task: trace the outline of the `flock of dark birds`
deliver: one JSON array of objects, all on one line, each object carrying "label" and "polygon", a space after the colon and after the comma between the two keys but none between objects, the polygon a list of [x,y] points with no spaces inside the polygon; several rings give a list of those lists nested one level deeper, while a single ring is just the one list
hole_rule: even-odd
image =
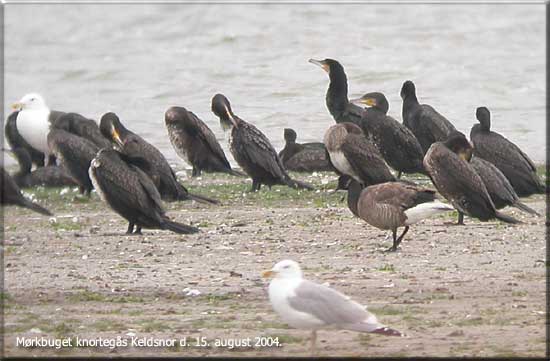
[{"label": "flock of dark birds", "polygon": [[[348,206],[352,213],[374,227],[392,231],[393,244],[390,250],[395,251],[411,225],[434,214],[458,210],[458,224],[463,224],[464,214],[484,221],[495,219],[508,223],[521,223],[498,210],[510,205],[535,216],[539,214],[521,202],[519,198],[546,192],[546,186],[537,175],[534,163],[513,143],[491,129],[489,109],[480,106],[475,113],[479,123],[472,127],[469,140],[446,118],[429,105],[419,103],[413,81],[405,81],[401,90],[403,124],[388,115],[389,103],[383,93],[373,92],[351,101],[348,97],[347,77],[341,64],[331,59],[309,61],[320,67],[328,74],[330,80],[325,104],[336,123],[327,130],[322,143],[297,143],[297,133],[291,129],[284,129],[285,148],[277,153],[266,136],[255,126],[235,114],[228,99],[223,94],[216,94],[211,100],[211,110],[219,118],[221,126],[230,133],[229,149],[242,171],[232,168],[214,134],[208,126],[192,112],[180,106],[170,107],[165,114],[165,124],[175,152],[193,167],[192,176],[199,176],[203,172],[221,172],[252,179],[252,191],[259,191],[262,186],[285,185],[293,188],[311,190],[311,185],[292,178],[288,172],[333,171],[339,175],[338,188],[348,191]],[[153,145],[124,126],[118,116],[111,112],[104,114],[98,123],[79,114],[49,110],[40,94],[27,94],[15,105],[5,124],[5,135],[13,155],[19,163],[19,171],[11,175],[1,167],[2,203],[23,206],[49,216],[51,212],[24,197],[19,189],[37,186],[78,186],[81,193],[89,195],[93,188],[109,206],[129,222],[127,234],[140,234],[142,228],[165,229],[180,233],[192,233],[200,231],[195,227],[171,221],[165,214],[163,202],[194,200],[201,203],[218,204],[217,200],[191,193],[179,181],[163,154]],[[423,187],[400,177],[404,173],[421,173],[430,178],[436,190]],[[439,202],[437,191],[448,203]],[[403,231],[398,237],[397,230],[402,227]]]}]

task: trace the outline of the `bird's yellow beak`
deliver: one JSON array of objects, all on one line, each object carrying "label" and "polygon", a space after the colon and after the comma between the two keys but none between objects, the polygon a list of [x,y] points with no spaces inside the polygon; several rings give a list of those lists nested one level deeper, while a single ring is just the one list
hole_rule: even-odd
[{"label": "bird's yellow beak", "polygon": [[377,104],[375,99],[373,98],[359,98],[351,100],[350,99],[350,103],[361,105],[374,106]]},{"label": "bird's yellow beak", "polygon": [[122,147],[123,145],[123,143],[120,137],[120,135],[118,131],[113,127],[111,133],[113,138],[117,143],[118,145]]},{"label": "bird's yellow beak", "polygon": [[272,270],[268,270],[261,273],[263,279],[264,278],[273,278],[276,274],[276,272]]},{"label": "bird's yellow beak", "polygon": [[18,111],[22,110],[23,106],[23,104],[19,102],[15,102],[17,103],[12,104],[11,108],[14,110],[18,110]]}]

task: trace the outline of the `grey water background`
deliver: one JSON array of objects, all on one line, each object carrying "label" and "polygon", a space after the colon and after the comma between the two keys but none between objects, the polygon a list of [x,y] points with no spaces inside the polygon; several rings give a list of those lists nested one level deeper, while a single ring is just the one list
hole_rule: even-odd
[{"label": "grey water background", "polygon": [[325,106],[328,77],[321,69],[307,62],[309,58],[333,58],[342,62],[348,76],[350,98],[373,90],[385,93],[390,103],[390,115],[401,121],[401,101],[399,94],[402,83],[409,78],[416,83],[419,100],[432,105],[468,135],[475,120],[475,108],[485,104],[492,112],[492,128],[516,143],[537,162],[544,163],[546,150],[545,133],[545,5],[459,4],[179,4],[6,4],[5,9],[4,118],[11,112],[9,105],[29,92],[41,92],[51,109],[77,112],[97,120],[107,111],[115,111],[126,126],[157,146],[174,166],[187,166],[172,149],[164,124],[164,111],[172,105],[183,106],[197,114],[214,131],[232,163],[225,136],[216,117],[210,112],[210,100],[215,93],[224,93],[231,101],[234,112],[263,131],[278,151],[284,144],[283,129],[290,126],[298,132],[298,142],[321,141],[325,130],[334,123]]}]

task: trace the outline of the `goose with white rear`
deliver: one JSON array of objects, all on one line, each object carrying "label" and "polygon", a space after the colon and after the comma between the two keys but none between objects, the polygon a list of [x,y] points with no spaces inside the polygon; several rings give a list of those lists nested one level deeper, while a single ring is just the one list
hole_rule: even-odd
[{"label": "goose with white rear", "polygon": [[[354,215],[362,219],[369,224],[379,229],[392,231],[393,244],[387,251],[396,251],[403,238],[408,231],[410,226],[422,220],[444,212],[454,211],[454,207],[436,200],[435,191],[412,184],[399,181],[379,184],[364,188],[357,182],[352,179],[348,185],[348,206]],[[397,229],[404,226],[402,234],[397,238]]]},{"label": "goose with white rear", "polygon": [[370,140],[365,137],[360,127],[352,123],[345,122],[331,126],[325,133],[324,143],[329,154],[330,160],[333,165],[340,173],[350,176],[358,182],[365,186],[391,181],[395,181],[395,179],[377,148]]},{"label": "goose with white rear", "polygon": [[352,300],[347,296],[327,286],[304,279],[299,264],[291,260],[284,260],[279,262],[270,270],[261,274],[265,278],[272,278],[268,289],[270,303],[275,311],[283,320],[293,328],[311,330],[311,351],[315,354],[317,331],[326,328],[332,328],[392,336],[405,336],[400,332],[388,327],[378,321],[375,315],[369,312],[366,307]]}]

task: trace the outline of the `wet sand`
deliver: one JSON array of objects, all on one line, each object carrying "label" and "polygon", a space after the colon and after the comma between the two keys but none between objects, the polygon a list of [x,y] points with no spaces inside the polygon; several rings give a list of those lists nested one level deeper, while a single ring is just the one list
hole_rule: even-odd
[{"label": "wet sand", "polygon": [[[533,217],[512,209],[503,210],[526,223],[512,226],[494,221],[482,223],[467,217],[465,226],[450,225],[457,217],[452,213],[422,222],[411,229],[396,253],[383,252],[392,244],[387,232],[380,231],[353,217],[341,195],[329,193],[336,176],[328,174],[298,177],[314,184],[320,191],[297,191],[282,187],[264,188],[259,194],[248,194],[249,180],[215,174],[183,181],[191,190],[223,200],[220,207],[187,202],[167,204],[168,213],[174,220],[199,226],[200,234],[180,236],[166,231],[144,230],[144,236],[125,236],[126,222],[103,204],[95,193],[89,201],[69,191],[30,190],[40,202],[57,214],[54,220],[14,207],[5,208],[4,260],[5,274],[5,356],[309,356],[308,331],[290,329],[273,312],[267,298],[267,283],[259,274],[281,259],[290,258],[300,262],[308,279],[327,283],[368,307],[384,323],[407,334],[403,339],[336,330],[319,331],[317,338],[320,356],[543,356],[545,351],[545,238],[544,217]],[[68,340],[72,345],[62,348],[17,346],[17,337]],[[132,343],[131,339],[178,340],[172,347],[142,347]],[[523,201],[544,215],[544,196],[534,196]],[[103,340],[103,347],[76,347],[76,340]],[[104,344],[118,339],[118,348]],[[257,339],[271,347],[255,346]],[[185,338],[189,346],[178,345]]]}]

